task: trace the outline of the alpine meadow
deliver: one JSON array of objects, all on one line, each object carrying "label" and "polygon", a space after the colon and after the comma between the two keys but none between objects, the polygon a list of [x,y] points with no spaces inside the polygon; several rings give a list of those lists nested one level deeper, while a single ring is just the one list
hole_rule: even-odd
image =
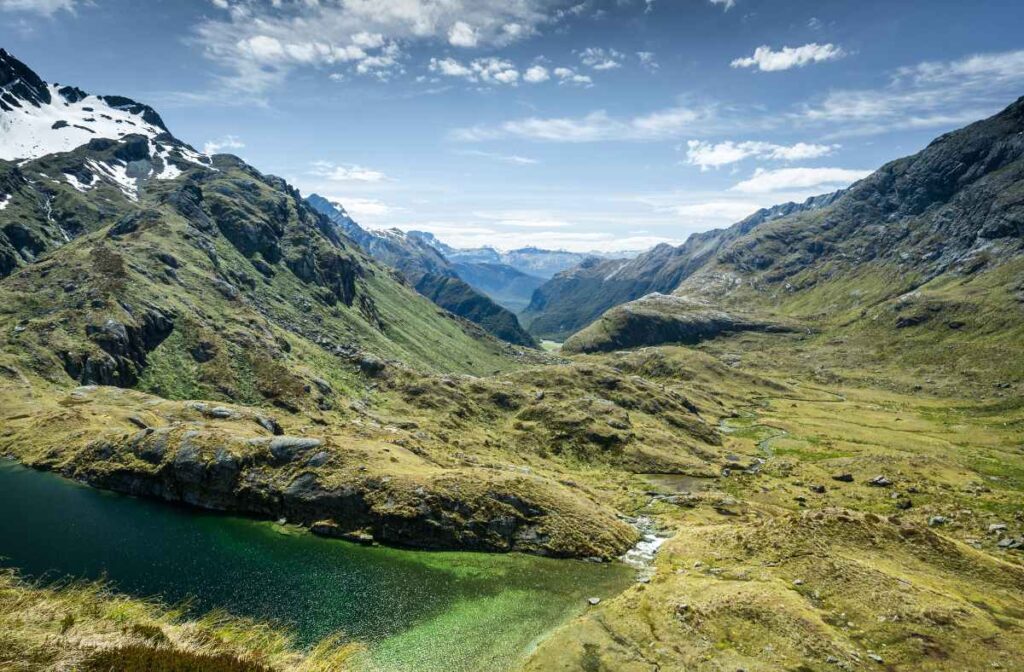
[{"label": "alpine meadow", "polygon": [[147,0],[0,0],[0,670],[14,672],[967,672],[1024,670],[1024,39],[1024,3],[998,0]]}]

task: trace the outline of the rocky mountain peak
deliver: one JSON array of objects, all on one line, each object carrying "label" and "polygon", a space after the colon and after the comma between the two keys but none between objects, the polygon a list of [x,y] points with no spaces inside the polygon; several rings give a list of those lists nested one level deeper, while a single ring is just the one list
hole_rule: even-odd
[{"label": "rocky mountain peak", "polygon": [[31,69],[8,52],[0,48],[0,160],[17,160],[37,158],[50,154],[70,151],[99,138],[118,140],[132,135],[173,140],[163,120],[153,108],[126,97],[93,95],[75,87],[48,83]]},{"label": "rocky mountain peak", "polygon": [[27,104],[37,107],[51,102],[51,93],[45,82],[27,66],[0,47],[0,110],[7,112]]}]

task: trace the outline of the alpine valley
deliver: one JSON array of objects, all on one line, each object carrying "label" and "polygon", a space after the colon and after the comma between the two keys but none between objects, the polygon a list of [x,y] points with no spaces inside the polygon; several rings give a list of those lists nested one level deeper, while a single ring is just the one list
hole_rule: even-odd
[{"label": "alpine valley", "polygon": [[[9,52],[0,50],[0,455],[0,490],[6,491],[0,583],[0,670],[602,670],[1023,670],[1024,641],[1024,97],[837,192],[763,209],[730,226],[632,256],[541,250],[456,249],[426,232],[364,229],[337,199],[308,194],[230,154],[204,154],[173,135],[155,109],[132,100],[48,83]],[[71,546],[86,528],[93,545]]]}]

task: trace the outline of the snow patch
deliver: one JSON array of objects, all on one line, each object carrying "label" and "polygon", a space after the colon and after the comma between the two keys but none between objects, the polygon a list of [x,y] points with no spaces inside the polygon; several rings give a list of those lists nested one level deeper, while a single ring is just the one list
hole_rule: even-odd
[{"label": "snow patch", "polygon": [[162,144],[150,140],[149,144],[150,156],[162,163],[162,167],[155,175],[156,179],[166,180],[175,179],[184,173],[173,163],[171,159],[191,163],[205,168],[212,169],[209,158],[183,145],[175,145],[174,154],[172,158],[172,150]]},{"label": "snow patch", "polygon": [[12,198],[12,195],[5,195],[0,201],[0,211],[4,210],[9,204]]},{"label": "snow patch", "polygon": [[56,85],[49,84],[51,103],[38,106],[27,103],[10,111],[0,112],[0,159],[9,160],[36,158],[54,153],[71,151],[95,138],[119,139],[130,134],[140,134],[152,138],[165,133],[164,129],[145,121],[141,115],[111,106],[97,96],[89,95],[76,102],[69,102],[60,94]]},{"label": "snow patch", "polygon": [[138,181],[127,174],[126,166],[118,164],[109,164],[97,161],[93,159],[88,159],[87,164],[99,175],[111,182],[120,189],[125,196],[133,201],[138,201]]},{"label": "snow patch", "polygon": [[85,193],[89,191],[94,185],[96,181],[95,175],[90,175],[91,178],[88,184],[84,184],[74,175],[69,173],[65,173],[64,176],[67,182],[74,188],[80,192]]},{"label": "snow patch", "polygon": [[627,261],[622,263],[603,278],[605,282],[612,280],[620,271],[627,266],[629,262]]}]

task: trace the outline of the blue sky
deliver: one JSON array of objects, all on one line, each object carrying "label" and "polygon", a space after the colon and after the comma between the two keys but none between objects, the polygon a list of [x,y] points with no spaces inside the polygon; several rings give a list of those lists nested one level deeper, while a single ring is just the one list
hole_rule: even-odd
[{"label": "blue sky", "polygon": [[511,248],[531,244],[577,250],[643,249],[659,242],[681,242],[692,232],[730,224],[759,207],[833,190],[899,156],[914,152],[941,133],[994,113],[1024,93],[1024,2],[1014,0],[444,0],[0,0],[0,43],[50,81],[75,84],[91,92],[124,94],[156,106],[175,135],[197,147],[236,153],[263,171],[283,176],[304,191],[338,198],[364,226],[428,230],[454,245]]}]

